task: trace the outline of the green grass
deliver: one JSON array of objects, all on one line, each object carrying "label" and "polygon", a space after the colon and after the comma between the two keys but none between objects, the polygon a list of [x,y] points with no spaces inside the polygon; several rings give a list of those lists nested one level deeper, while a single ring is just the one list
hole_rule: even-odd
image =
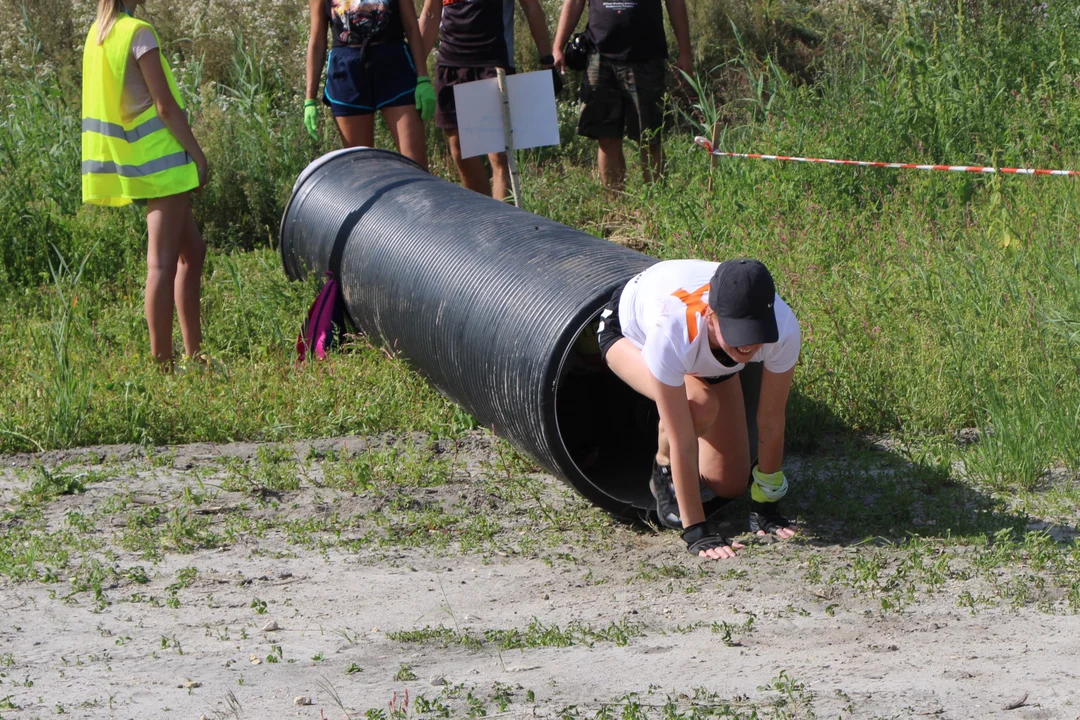
[{"label": "green grass", "polygon": [[[635,178],[626,193],[609,201],[598,190],[589,143],[573,136],[574,104],[559,106],[565,147],[522,153],[528,205],[541,214],[664,257],[757,255],[769,264],[803,325],[805,345],[789,416],[789,446],[811,451],[833,433],[887,434],[899,439],[898,453],[925,468],[997,493],[1070,487],[1080,469],[1080,247],[1073,240],[1080,211],[1074,179],[933,174],[709,159],[689,142],[693,133],[713,129],[723,148],[866,159],[1059,167],[1080,165],[1073,140],[1080,132],[1080,91],[1074,83],[1080,46],[1065,5],[1053,3],[1044,14],[1004,1],[908,3],[855,13],[812,2],[800,7],[757,2],[691,4],[701,90],[695,129],[683,118],[665,138],[670,160],[665,184],[643,188]],[[176,42],[178,73],[216,174],[195,208],[211,247],[203,300],[206,350],[221,362],[211,371],[160,376],[149,359],[140,302],[146,229],[138,213],[79,207],[77,193],[78,142],[77,59],[38,24],[20,25],[3,63],[0,104],[11,109],[0,121],[0,299],[8,310],[0,325],[0,452],[123,442],[154,444],[421,431],[452,437],[476,424],[401,364],[357,338],[329,362],[296,369],[290,347],[315,285],[286,282],[273,248],[279,214],[299,169],[335,144],[326,121],[322,140],[308,140],[298,120],[299,59],[246,33],[224,39],[213,29],[189,41],[184,18],[163,14],[154,18]],[[443,141],[431,130],[433,171],[452,177]],[[302,35],[303,17],[273,18],[275,36]],[[237,478],[244,486],[287,490],[286,478]],[[979,429],[978,442],[961,447],[950,440],[966,427]],[[343,469],[333,482],[365,483],[365,469]],[[431,516],[426,522],[436,531],[446,520]]]},{"label": "green grass", "polygon": [[535,617],[526,628],[476,630],[426,626],[422,629],[394,631],[386,633],[389,639],[404,643],[435,644],[443,647],[458,646],[470,649],[479,649],[489,646],[502,650],[549,648],[561,648],[579,645],[590,647],[599,642],[611,643],[617,646],[626,646],[632,638],[645,634],[637,624],[614,622],[605,627],[596,628],[586,623],[575,621],[562,628],[555,624],[546,625]]},{"label": "green grass", "polygon": [[[370,708],[362,715],[369,720],[402,720],[415,717],[475,717],[534,714],[539,707],[552,712],[561,720],[754,720],[764,718],[787,720],[814,718],[815,695],[804,683],[782,671],[767,684],[758,688],[758,697],[751,699],[744,696],[726,697],[702,686],[690,692],[666,693],[657,687],[604,701],[595,700],[586,706],[573,705],[561,707],[546,706],[535,690],[495,683],[489,689],[463,684],[448,685],[436,694],[423,692],[410,696],[407,690],[395,691],[385,707]],[[835,696],[846,702],[844,712],[853,713],[857,705],[839,688]]]},{"label": "green grass", "polygon": [[[129,277],[122,289],[104,281],[78,289],[66,331],[64,367],[58,367],[52,353],[42,353],[25,341],[51,332],[52,317],[41,301],[52,302],[48,289],[20,288],[8,293],[9,318],[1,331],[5,370],[22,379],[0,388],[0,404],[6,409],[0,421],[0,447],[5,451],[125,442],[161,444],[183,441],[223,441],[424,430],[437,434],[454,434],[475,424],[468,416],[435,393],[401,363],[392,361],[359,339],[328,363],[295,368],[291,346],[312,288],[284,282],[275,254],[262,250],[212,258],[207,273],[204,312],[207,350],[222,363],[211,370],[194,369],[182,375],[162,376],[148,359],[138,280]],[[84,375],[77,407],[52,392],[53,381],[73,368]],[[78,423],[71,420],[70,412],[78,412]]]}]

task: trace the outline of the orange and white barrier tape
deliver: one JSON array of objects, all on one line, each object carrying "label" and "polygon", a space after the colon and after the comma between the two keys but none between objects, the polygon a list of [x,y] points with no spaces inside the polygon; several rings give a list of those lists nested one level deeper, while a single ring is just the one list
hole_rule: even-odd
[{"label": "orange and white barrier tape", "polygon": [[757,153],[736,153],[714,150],[711,143],[706,138],[697,136],[695,142],[714,156],[736,158],[771,160],[881,168],[927,170],[971,173],[1033,175],[1080,176],[1080,171],[1021,168],[996,168],[988,166],[948,165],[937,165],[830,159],[761,154]]}]

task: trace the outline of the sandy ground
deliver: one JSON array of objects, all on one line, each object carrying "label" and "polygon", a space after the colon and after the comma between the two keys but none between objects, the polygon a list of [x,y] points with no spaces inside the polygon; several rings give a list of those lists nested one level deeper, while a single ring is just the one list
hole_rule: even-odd
[{"label": "sandy ground", "polygon": [[[55,582],[0,579],[0,718],[46,718],[62,712],[77,718],[332,718],[392,715],[403,717],[479,714],[513,717],[586,717],[635,711],[660,718],[665,701],[703,717],[801,717],[1080,718],[1080,616],[1031,608],[988,607],[975,614],[957,602],[973,581],[949,581],[938,593],[922,594],[902,612],[883,613],[878,597],[806,578],[809,556],[831,568],[849,565],[858,547],[799,541],[755,544],[734,561],[704,565],[684,552],[677,535],[631,529],[599,519],[606,542],[575,541],[572,532],[521,552],[513,539],[547,532],[529,497],[511,502],[493,492],[500,451],[479,435],[454,449],[460,463],[446,483],[414,493],[470,517],[490,513],[506,519],[492,543],[463,551],[459,543],[375,542],[344,547],[342,539],[371,537],[380,515],[394,512],[385,495],[328,488],[320,479],[324,452],[363,453],[369,441],[352,438],[296,446],[296,457],[305,458],[304,479],[295,491],[255,494],[223,489],[226,475],[258,465],[258,445],[172,447],[149,458],[137,448],[117,447],[0,458],[0,510],[14,511],[38,464],[70,473],[96,471],[86,492],[58,497],[44,506],[44,528],[51,532],[71,524],[70,512],[95,520],[85,534],[99,542],[93,550],[72,551],[69,567]],[[236,528],[218,548],[165,548],[157,560],[121,541],[132,512],[154,506],[186,509],[221,532],[240,515],[269,521],[265,532]],[[539,631],[526,649],[500,649],[498,643],[407,642],[390,637],[397,632],[441,627],[477,638],[492,630],[529,630],[590,628],[569,647],[551,647]],[[361,518],[325,534],[321,547],[306,547],[274,523],[329,515]],[[99,598],[91,590],[74,591],[68,578],[78,558],[96,557],[109,569]],[[531,479],[558,512],[594,517],[556,480],[535,474]],[[184,489],[208,491],[200,503],[184,506]],[[629,637],[602,636],[615,622]],[[146,570],[141,583],[132,580],[134,566]],[[7,520],[0,533],[12,532],[19,520]]]}]

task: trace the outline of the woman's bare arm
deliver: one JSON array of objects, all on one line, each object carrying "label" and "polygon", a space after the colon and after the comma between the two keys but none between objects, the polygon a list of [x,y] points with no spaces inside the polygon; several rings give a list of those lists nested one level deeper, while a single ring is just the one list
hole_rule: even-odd
[{"label": "woman's bare arm", "polygon": [[[539,0],[520,0],[520,4],[526,17],[530,31],[536,45],[538,52],[541,57],[552,55],[551,39],[544,10]],[[543,65],[545,69],[551,66]]]},{"label": "woman's bare arm", "polygon": [[200,189],[204,186],[208,178],[208,164],[204,153],[192,132],[185,114],[175,99],[164,72],[159,49],[155,48],[138,58],[138,64],[159,116],[167,128],[196,163],[199,173]]},{"label": "woman's bare arm", "polygon": [[441,22],[442,6],[442,0],[425,0],[418,19],[418,24],[424,44],[425,57],[432,51],[438,37],[439,27]]},{"label": "woman's bare arm", "polygon": [[671,470],[683,528],[704,521],[704,511],[700,497],[698,463],[698,443],[688,402],[685,385],[674,387],[665,384],[653,377],[654,387],[652,394],[656,401],[661,421],[664,425],[671,443]]},{"label": "woman's bare arm", "polygon": [[758,431],[758,466],[761,472],[769,474],[781,470],[783,462],[784,441],[786,418],[786,408],[794,373],[793,368],[782,373],[763,372],[757,417]]},{"label": "woman's bare arm", "polygon": [[421,35],[413,0],[399,0],[399,8],[402,24],[418,76],[428,76],[427,59],[429,49]]},{"label": "woman's bare arm", "polygon": [[328,22],[324,12],[323,0],[309,0],[310,20],[310,31],[306,57],[306,99],[312,100],[317,99],[320,79],[326,58]]}]

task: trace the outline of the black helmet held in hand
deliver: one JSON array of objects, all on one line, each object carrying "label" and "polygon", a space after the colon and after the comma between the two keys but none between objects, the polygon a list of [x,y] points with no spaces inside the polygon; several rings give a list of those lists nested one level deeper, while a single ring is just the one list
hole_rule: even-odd
[{"label": "black helmet held in hand", "polygon": [[588,54],[591,48],[589,40],[585,37],[584,33],[576,33],[569,42],[567,42],[564,48],[564,55],[566,67],[573,70],[581,72],[586,71],[588,59]]}]

